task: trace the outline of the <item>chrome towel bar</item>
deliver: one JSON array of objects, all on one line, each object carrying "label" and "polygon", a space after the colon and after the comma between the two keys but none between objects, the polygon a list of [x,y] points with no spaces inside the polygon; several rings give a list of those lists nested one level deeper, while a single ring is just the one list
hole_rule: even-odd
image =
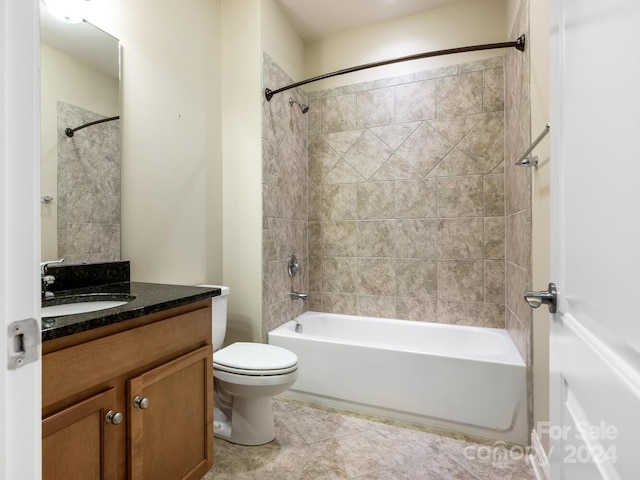
[{"label": "chrome towel bar", "polygon": [[518,166],[537,167],[538,163],[538,156],[533,156],[529,157],[529,155],[533,150],[546,135],[550,129],[550,123],[547,123],[543,130],[540,134],[533,142],[527,150],[521,154],[519,158],[515,161],[515,165]]}]

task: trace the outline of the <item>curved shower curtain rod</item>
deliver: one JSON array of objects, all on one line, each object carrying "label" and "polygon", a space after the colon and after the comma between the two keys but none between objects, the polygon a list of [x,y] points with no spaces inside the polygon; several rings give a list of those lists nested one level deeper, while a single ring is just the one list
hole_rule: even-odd
[{"label": "curved shower curtain rod", "polygon": [[113,116],[115,117],[110,117],[90,122],[82,125],[73,129],[69,128],[65,128],[65,134],[69,137],[73,137],[75,132],[81,129],[98,124],[110,121],[117,120],[121,117],[117,116]]},{"label": "curved shower curtain rod", "polygon": [[471,46],[448,49],[418,54],[377,62],[370,63],[357,66],[318,76],[305,80],[274,90],[267,88],[263,91],[268,102],[275,94],[310,83],[332,77],[371,68],[408,61],[444,55],[477,51],[492,49],[507,48],[513,47],[524,52],[526,40],[524,33],[516,41],[477,45]]}]

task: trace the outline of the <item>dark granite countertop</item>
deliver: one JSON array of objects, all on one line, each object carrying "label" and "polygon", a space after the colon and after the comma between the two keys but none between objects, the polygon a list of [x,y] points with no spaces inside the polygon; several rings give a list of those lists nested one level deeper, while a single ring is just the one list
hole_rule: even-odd
[{"label": "dark granite countertop", "polygon": [[[128,294],[136,297],[126,304],[121,306],[99,311],[47,318],[42,318],[42,343],[51,340],[125,321],[220,295],[220,289],[215,288],[132,282],[122,282],[77,289],[54,292],[57,298],[73,294],[106,293]],[[56,298],[47,301],[43,305],[55,304]]]}]

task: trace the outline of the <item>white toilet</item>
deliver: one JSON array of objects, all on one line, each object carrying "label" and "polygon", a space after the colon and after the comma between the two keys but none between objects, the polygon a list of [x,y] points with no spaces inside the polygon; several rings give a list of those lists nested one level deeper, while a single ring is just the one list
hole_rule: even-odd
[{"label": "white toilet", "polygon": [[275,437],[274,422],[271,397],[282,393],[290,388],[297,378],[298,358],[294,353],[280,347],[259,343],[238,342],[221,349],[226,334],[227,318],[227,297],[230,289],[225,286],[201,285],[222,289],[221,295],[213,298],[213,316],[212,320],[214,384],[214,436],[240,445],[260,445],[272,441]]}]

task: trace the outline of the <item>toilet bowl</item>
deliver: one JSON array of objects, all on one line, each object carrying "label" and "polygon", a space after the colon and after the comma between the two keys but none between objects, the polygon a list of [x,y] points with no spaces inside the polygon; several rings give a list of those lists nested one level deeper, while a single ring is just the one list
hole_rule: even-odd
[{"label": "toilet bowl", "polygon": [[297,378],[298,360],[295,354],[281,347],[260,343],[238,342],[221,349],[226,331],[226,306],[229,288],[209,285],[200,285],[222,289],[222,295],[213,298],[213,308],[212,323],[213,331],[214,409],[214,436],[240,445],[262,445],[275,439],[275,433],[272,406],[272,396],[282,393],[290,388]]}]

